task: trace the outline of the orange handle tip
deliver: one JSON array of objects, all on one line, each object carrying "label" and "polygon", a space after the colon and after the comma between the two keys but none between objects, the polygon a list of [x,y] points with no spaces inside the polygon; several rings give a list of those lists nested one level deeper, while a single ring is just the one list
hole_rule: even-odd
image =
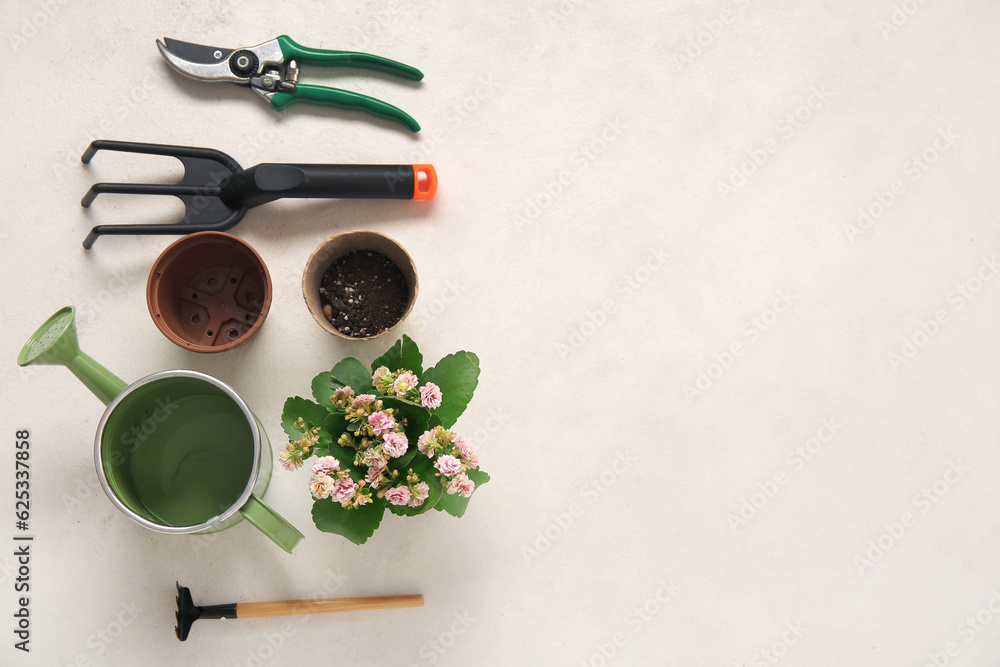
[{"label": "orange handle tip", "polygon": [[429,200],[434,197],[438,186],[438,180],[436,172],[432,164],[414,164],[412,166],[414,173],[414,185],[413,200]]}]

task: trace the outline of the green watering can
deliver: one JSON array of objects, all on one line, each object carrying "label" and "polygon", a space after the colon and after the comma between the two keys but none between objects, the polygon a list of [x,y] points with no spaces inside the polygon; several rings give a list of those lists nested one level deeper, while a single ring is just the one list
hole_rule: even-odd
[{"label": "green watering can", "polygon": [[101,485],[112,502],[132,520],[149,529],[168,534],[208,533],[225,529],[245,518],[289,554],[304,535],[260,500],[269,485],[273,462],[265,430],[238,394],[230,386],[206,374],[185,369],[157,372],[128,385],[79,349],[73,306],[55,312],[31,337],[18,355],[18,365],[41,364],[64,365],[106,405],[95,439],[95,464]]}]

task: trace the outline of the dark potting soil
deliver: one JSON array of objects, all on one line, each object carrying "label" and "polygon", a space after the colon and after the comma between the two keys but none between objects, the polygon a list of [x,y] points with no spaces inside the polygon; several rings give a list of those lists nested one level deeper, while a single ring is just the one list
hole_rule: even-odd
[{"label": "dark potting soil", "polygon": [[324,314],[337,330],[348,336],[362,338],[376,335],[394,326],[403,316],[407,305],[408,287],[403,273],[389,258],[375,251],[360,250],[348,253],[335,260],[322,278],[319,290]]}]

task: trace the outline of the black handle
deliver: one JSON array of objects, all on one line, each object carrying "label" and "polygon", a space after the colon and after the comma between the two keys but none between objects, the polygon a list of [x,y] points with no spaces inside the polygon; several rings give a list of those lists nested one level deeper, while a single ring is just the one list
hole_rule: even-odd
[{"label": "black handle", "polygon": [[236,174],[222,184],[222,199],[228,205],[234,207],[253,207],[282,198],[369,198],[410,199],[414,198],[415,174],[413,165],[339,165],[317,164],[285,164],[263,163]]}]

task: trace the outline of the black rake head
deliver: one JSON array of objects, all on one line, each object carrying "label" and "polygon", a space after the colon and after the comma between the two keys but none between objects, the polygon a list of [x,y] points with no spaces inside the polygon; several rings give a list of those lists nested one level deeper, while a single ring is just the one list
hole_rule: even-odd
[{"label": "black rake head", "polygon": [[180,586],[179,582],[175,582],[178,594],[176,596],[177,608],[175,615],[176,620],[175,631],[177,638],[181,641],[185,641],[189,634],[192,624],[201,617],[201,608],[195,605],[190,592],[188,588]]},{"label": "black rake head", "polygon": [[181,586],[179,582],[175,582],[177,590],[176,602],[177,602],[175,633],[179,641],[186,641],[193,623],[200,618],[216,619],[237,618],[237,607],[235,603],[215,605],[202,607],[194,604],[191,594],[188,588]]},{"label": "black rake head", "polygon": [[91,248],[99,235],[154,234],[185,234],[201,231],[226,231],[240,222],[248,210],[246,206],[227,204],[222,197],[222,184],[243,169],[229,156],[215,149],[105,140],[94,140],[80,159],[87,165],[99,150],[105,150],[176,157],[184,165],[184,176],[174,184],[95,183],[81,201],[82,207],[89,207],[98,195],[103,193],[122,194],[171,195],[178,197],[185,205],[185,215],[179,222],[171,224],[132,224],[95,226],[83,243],[84,248]]}]

